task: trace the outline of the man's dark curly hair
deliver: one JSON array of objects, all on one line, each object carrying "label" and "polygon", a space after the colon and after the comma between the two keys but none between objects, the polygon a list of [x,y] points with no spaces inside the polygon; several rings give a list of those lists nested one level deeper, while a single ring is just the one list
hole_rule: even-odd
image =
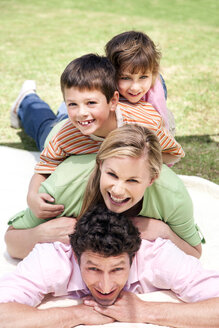
[{"label": "man's dark curly hair", "polygon": [[80,258],[83,252],[88,250],[102,255],[106,257],[119,255],[123,253],[128,253],[131,264],[133,257],[140,247],[141,241],[140,234],[137,228],[133,224],[131,220],[125,216],[121,214],[114,213],[109,210],[103,205],[97,205],[91,210],[84,214],[77,223],[75,228],[75,232],[70,235],[70,243],[80,264]]}]

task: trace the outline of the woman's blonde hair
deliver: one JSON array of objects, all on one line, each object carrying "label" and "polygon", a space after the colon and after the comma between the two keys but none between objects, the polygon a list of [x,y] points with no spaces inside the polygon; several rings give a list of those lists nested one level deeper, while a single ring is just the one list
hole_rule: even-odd
[{"label": "woman's blonde hair", "polygon": [[121,157],[128,156],[138,158],[145,155],[146,167],[149,167],[151,179],[155,179],[159,176],[162,164],[161,148],[158,140],[155,134],[143,126],[131,124],[133,125],[125,125],[110,132],[107,137],[103,142],[96,157],[96,164],[88,182],[85,192],[81,212],[79,216],[80,217],[88,210],[97,204],[103,202],[102,196],[100,190],[100,179],[101,173],[100,166],[103,161],[114,156]]}]

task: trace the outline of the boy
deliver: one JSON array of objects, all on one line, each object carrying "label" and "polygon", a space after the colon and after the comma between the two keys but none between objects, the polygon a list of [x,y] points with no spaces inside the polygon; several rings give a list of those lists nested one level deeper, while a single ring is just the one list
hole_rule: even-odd
[{"label": "boy", "polygon": [[[47,195],[38,195],[38,190],[40,185],[46,178],[64,159],[72,154],[81,154],[96,153],[103,139],[111,131],[117,127],[127,124],[137,123],[146,127],[154,131],[158,138],[161,145],[164,163],[171,164],[177,161],[185,155],[181,147],[164,127],[162,118],[150,104],[143,102],[139,102],[136,104],[122,103],[118,103],[119,94],[116,88],[115,70],[113,66],[107,58],[92,54],[88,54],[72,61],[65,69],[61,77],[61,87],[64,99],[67,107],[69,119],[55,135],[41,154],[40,161],[36,166],[34,175],[31,181],[28,196],[28,204],[36,216],[40,218],[47,218],[39,215],[38,209],[46,209],[46,202],[51,202],[54,200]],[[20,112],[31,95],[25,95],[31,91],[25,90],[20,96],[12,109],[13,118],[22,119]],[[62,212],[57,212],[56,216]]]}]

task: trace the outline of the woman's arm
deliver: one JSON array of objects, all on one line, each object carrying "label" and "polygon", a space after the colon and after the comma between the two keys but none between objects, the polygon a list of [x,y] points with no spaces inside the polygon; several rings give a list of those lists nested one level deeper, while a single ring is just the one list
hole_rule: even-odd
[{"label": "woman's arm", "polygon": [[62,218],[53,219],[37,226],[33,228],[27,229],[14,229],[13,226],[9,227],[5,234],[5,240],[8,252],[11,257],[15,258],[22,259],[28,255],[29,253],[37,243],[52,242],[59,241],[64,243],[69,244],[69,235],[73,233],[76,219],[67,217],[60,217]]},{"label": "woman's arm", "polygon": [[153,240],[154,240],[159,237],[171,240],[176,246],[189,255],[191,255],[195,257],[200,258],[202,252],[202,248],[201,243],[196,246],[192,246],[188,243],[182,239],[172,231],[168,224],[164,223],[163,221],[151,218],[142,217],[138,216],[140,217],[135,217],[132,219],[135,226],[137,226],[141,234],[142,239]]}]

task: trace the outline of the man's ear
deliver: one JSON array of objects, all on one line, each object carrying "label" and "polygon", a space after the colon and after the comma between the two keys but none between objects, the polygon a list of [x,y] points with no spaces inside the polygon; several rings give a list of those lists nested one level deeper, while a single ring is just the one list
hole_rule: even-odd
[{"label": "man's ear", "polygon": [[110,101],[110,105],[111,111],[115,111],[119,100],[119,92],[117,91],[115,91],[113,96]]}]

